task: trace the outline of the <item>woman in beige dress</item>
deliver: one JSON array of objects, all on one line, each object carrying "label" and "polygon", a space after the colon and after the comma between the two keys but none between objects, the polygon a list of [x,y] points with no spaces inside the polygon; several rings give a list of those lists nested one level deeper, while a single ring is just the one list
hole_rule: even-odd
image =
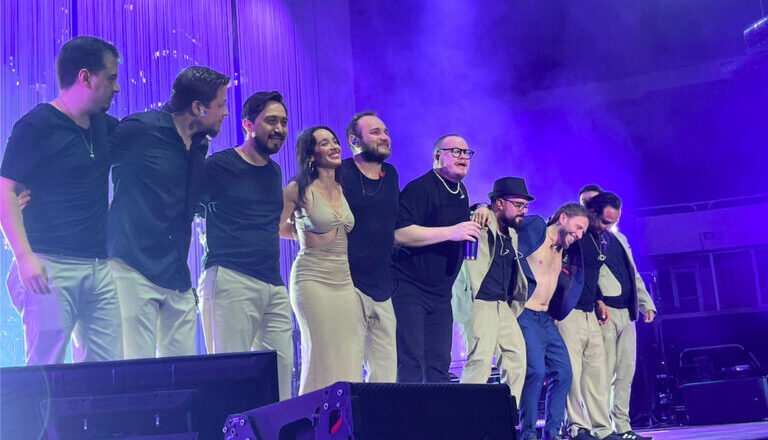
[{"label": "woman in beige dress", "polygon": [[299,239],[301,249],[292,266],[289,289],[291,305],[301,331],[301,369],[299,394],[304,394],[330,385],[338,381],[361,382],[364,340],[365,334],[360,311],[361,307],[353,286],[347,256],[347,233],[354,227],[354,218],[343,194],[336,171],[341,164],[341,147],[337,137],[329,127],[317,126],[301,132],[297,140],[296,153],[300,173],[284,190],[284,205],[280,228],[281,237]]}]

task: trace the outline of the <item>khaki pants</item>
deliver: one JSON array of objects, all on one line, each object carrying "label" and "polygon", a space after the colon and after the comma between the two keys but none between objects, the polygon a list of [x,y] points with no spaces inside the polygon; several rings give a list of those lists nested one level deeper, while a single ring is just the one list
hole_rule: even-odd
[{"label": "khaki pants", "polygon": [[292,322],[288,292],[284,286],[269,284],[250,276],[219,266],[212,266],[204,271],[200,279],[198,289],[201,299],[203,326],[208,353],[223,353],[268,350],[273,350],[277,352],[278,381],[281,401],[291,398],[291,383],[293,368]]},{"label": "khaki pants", "polygon": [[123,346],[119,304],[114,282],[106,260],[35,254],[47,271],[49,294],[39,294],[26,290],[20,282],[17,264],[14,260],[7,279],[7,286],[13,305],[21,315],[24,329],[27,365],[41,365],[65,362],[67,348],[74,331],[73,362],[109,361],[123,359]]},{"label": "khaki pants", "polygon": [[487,301],[475,299],[473,303],[472,315],[467,323],[459,323],[459,327],[467,352],[467,361],[464,366],[461,378],[461,383],[486,383],[490,375],[493,355],[496,354],[496,363],[501,375],[501,382],[510,386],[511,394],[515,397],[516,405],[520,405],[520,397],[525,380],[526,368],[527,363],[525,341],[515,315],[507,303],[502,301]]},{"label": "khaki pants", "polygon": [[394,383],[397,379],[396,321],[391,299],[381,302],[377,302],[356,288],[356,292],[361,303],[366,334],[364,352],[364,363],[365,369],[368,373],[367,382],[381,382]]},{"label": "khaki pants", "polygon": [[123,330],[123,342],[126,359],[196,355],[195,337],[196,331],[196,305],[192,289],[182,292],[160,287],[150,282],[140,273],[118,258],[109,259],[120,302]]},{"label": "khaki pants", "polygon": [[613,433],[609,414],[610,410],[609,391],[607,384],[605,354],[601,330],[594,312],[586,312],[574,309],[566,318],[555,323],[566,345],[569,354],[573,375],[567,401],[568,430],[574,437],[580,428],[593,431],[598,438],[603,438]]},{"label": "khaki pants", "polygon": [[629,319],[629,311],[625,309],[615,309],[609,307],[610,319],[608,323],[601,328],[606,355],[607,375],[607,380],[611,388],[611,414],[617,432],[623,433],[631,430],[629,413],[630,393],[635,372],[636,352],[636,342],[635,323]]}]

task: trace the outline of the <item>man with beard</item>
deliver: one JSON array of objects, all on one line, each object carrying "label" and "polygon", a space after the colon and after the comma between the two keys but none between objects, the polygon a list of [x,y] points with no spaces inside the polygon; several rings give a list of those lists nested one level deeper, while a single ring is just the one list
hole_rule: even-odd
[{"label": "man with beard", "polygon": [[[607,308],[603,302],[598,300],[598,276],[604,260],[595,244],[600,242],[600,234],[593,216],[590,226],[583,239],[575,243],[568,252],[572,259],[582,254],[584,263],[584,287],[574,310],[556,324],[568,350],[573,377],[567,400],[567,424],[569,433],[574,440],[610,440],[623,438],[612,431],[609,402],[610,398],[607,382],[605,352],[601,328],[607,321],[609,316]],[[582,191],[582,201],[585,195],[588,200],[598,195],[587,193],[597,191],[586,187]]]},{"label": "man with beard", "polygon": [[528,298],[518,319],[526,344],[527,371],[520,402],[520,415],[522,436],[523,440],[535,439],[538,405],[542,384],[547,381],[545,419],[543,440],[561,439],[559,432],[564,416],[567,396],[571,381],[572,373],[567,349],[554,323],[554,319],[561,320],[567,316],[578,300],[584,282],[581,258],[564,257],[564,250],[582,237],[589,224],[589,213],[582,205],[571,203],[559,208],[547,223],[539,216],[526,217],[519,231],[519,248],[523,258],[521,262],[528,284]]},{"label": "man with beard", "polygon": [[[106,259],[107,247],[108,176],[111,163],[108,148],[108,133],[118,121],[106,113],[114,96],[120,89],[116,80],[119,55],[114,45],[93,37],[77,37],[64,44],[56,60],[60,94],[54,101],[36,106],[16,122],[10,135],[0,171],[0,223],[14,253],[15,261],[8,278],[8,287],[12,302],[23,318],[27,365],[63,363],[73,330],[78,341],[73,357],[75,362],[117,360],[123,357],[121,324],[117,293]],[[34,196],[22,215],[17,197],[26,187]]]},{"label": "man with beard", "polygon": [[199,282],[199,291],[202,303],[202,317],[208,353],[242,352],[252,350],[273,350],[277,351],[280,400],[290,399],[293,355],[291,314],[288,294],[280,272],[279,221],[283,207],[281,167],[269,157],[277,153],[284,143],[287,135],[287,110],[279,92],[259,92],[250,96],[242,107],[242,127],[245,133],[245,140],[241,145],[213,154],[206,159],[207,195],[205,199],[206,243],[205,268]]},{"label": "man with beard", "polygon": [[652,323],[656,315],[656,309],[642,279],[638,274],[627,238],[613,227],[618,223],[621,213],[621,201],[615,193],[605,192],[595,196],[586,205],[597,218],[597,234],[590,236],[590,243],[583,243],[583,247],[592,246],[597,259],[602,262],[597,279],[597,305],[606,311],[603,319],[611,319],[599,329],[602,333],[608,383],[612,398],[611,415],[617,432],[622,439],[635,440],[648,440],[652,438],[640,435],[631,430],[629,412],[630,395],[636,364],[636,343],[635,322],[641,312],[644,316],[644,323]]},{"label": "man with beard", "polygon": [[406,185],[400,196],[400,209],[396,223],[395,242],[401,246],[396,253],[393,267],[394,291],[392,299],[397,321],[398,382],[450,382],[449,370],[451,358],[452,321],[451,300],[452,286],[462,264],[462,241],[475,241],[480,238],[480,225],[469,220],[470,213],[466,188],[461,182],[466,176],[474,151],[468,149],[466,141],[458,135],[441,136],[433,146],[433,169]]},{"label": "man with beard", "polygon": [[365,368],[368,373],[367,380],[371,382],[393,382],[397,379],[396,321],[391,299],[392,283],[390,267],[394,238],[395,223],[398,215],[399,187],[398,173],[393,165],[384,162],[390,155],[391,149],[388,128],[373,110],[354,115],[347,128],[346,137],[354,156],[343,161],[341,167],[342,188],[346,199],[355,218],[355,227],[348,235],[348,256],[351,274],[356,292],[361,302],[363,323],[366,329],[364,350]]},{"label": "man with beard", "polygon": [[117,287],[123,323],[125,355],[126,359],[162,356],[195,355],[196,295],[192,287],[187,261],[191,236],[191,223],[205,183],[204,162],[208,147],[208,136],[215,137],[220,130],[223,119],[227,115],[226,100],[228,77],[207,67],[193,66],[185,69],[175,78],[171,100],[162,109],[133,114],[120,122],[111,140],[114,163],[113,173],[114,197],[109,215],[109,238],[110,264]]},{"label": "man with beard", "polygon": [[517,230],[522,222],[529,203],[533,198],[528,192],[525,182],[522,178],[507,177],[496,180],[490,195],[492,214],[489,219],[487,228],[479,241],[477,260],[465,260],[453,288],[452,306],[454,319],[459,325],[467,353],[467,360],[462,372],[461,383],[486,383],[490,375],[492,358],[496,353],[496,362],[501,374],[501,382],[508,385],[518,405],[525,377],[525,342],[516,319],[527,299],[527,286],[518,257],[517,246]]}]

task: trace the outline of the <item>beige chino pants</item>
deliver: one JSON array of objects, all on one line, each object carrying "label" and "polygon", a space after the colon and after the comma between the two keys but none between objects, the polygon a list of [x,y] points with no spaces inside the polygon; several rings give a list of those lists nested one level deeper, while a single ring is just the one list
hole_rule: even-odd
[{"label": "beige chino pants", "polygon": [[607,376],[607,382],[610,386],[611,396],[611,415],[617,432],[623,433],[631,430],[629,413],[630,393],[635,372],[636,354],[636,339],[635,322],[631,321],[628,309],[616,309],[608,307],[610,318],[609,322],[601,327],[606,356]]},{"label": "beige chino pants", "polygon": [[289,297],[286,287],[279,285],[273,285],[236,271],[219,266],[212,266],[204,271],[199,281],[198,290],[201,300],[203,326],[208,353],[224,353],[269,350],[274,350],[277,354],[278,380],[280,400],[291,399],[291,382],[293,371],[292,323]]},{"label": "beige chino pants", "polygon": [[496,363],[501,375],[501,382],[509,386],[518,406],[525,379],[527,364],[525,342],[515,314],[505,301],[487,301],[475,299],[473,303],[472,315],[466,323],[459,323],[459,327],[467,352],[467,361],[462,370],[461,383],[486,383],[490,375],[493,357],[496,353]]},{"label": "beige chino pants", "polygon": [[196,331],[196,305],[192,289],[182,292],[158,286],[148,280],[139,272],[118,258],[113,258],[109,261],[120,302],[123,330],[123,342],[126,359],[130,359],[196,355],[195,337]]},{"label": "beige chino pants", "polygon": [[609,415],[610,409],[610,399],[607,381],[605,353],[601,329],[594,312],[586,312],[574,309],[561,321],[554,321],[566,345],[569,354],[573,375],[567,401],[567,409],[568,429],[571,435],[575,436],[581,428],[594,432],[597,437],[602,439],[613,432]]},{"label": "beige chino pants", "polygon": [[396,382],[397,376],[396,324],[396,319],[393,308],[391,298],[381,302],[376,301],[359,290],[355,288],[358,297],[362,306],[363,322],[365,328],[364,367],[368,373],[367,382],[379,382],[392,383]]}]

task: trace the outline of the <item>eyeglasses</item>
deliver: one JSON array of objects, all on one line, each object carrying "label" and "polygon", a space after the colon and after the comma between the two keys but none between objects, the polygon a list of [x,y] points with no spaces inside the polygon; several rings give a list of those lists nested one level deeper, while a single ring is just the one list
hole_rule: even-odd
[{"label": "eyeglasses", "polygon": [[529,207],[529,203],[527,202],[513,201],[514,200],[504,199],[502,198],[503,201],[510,203],[517,209],[522,211],[523,210],[527,210]]},{"label": "eyeglasses", "polygon": [[450,151],[452,156],[455,158],[458,158],[462,156],[462,154],[468,158],[468,159],[472,159],[475,153],[475,151],[473,150],[457,148],[441,148],[437,150],[440,151]]}]

